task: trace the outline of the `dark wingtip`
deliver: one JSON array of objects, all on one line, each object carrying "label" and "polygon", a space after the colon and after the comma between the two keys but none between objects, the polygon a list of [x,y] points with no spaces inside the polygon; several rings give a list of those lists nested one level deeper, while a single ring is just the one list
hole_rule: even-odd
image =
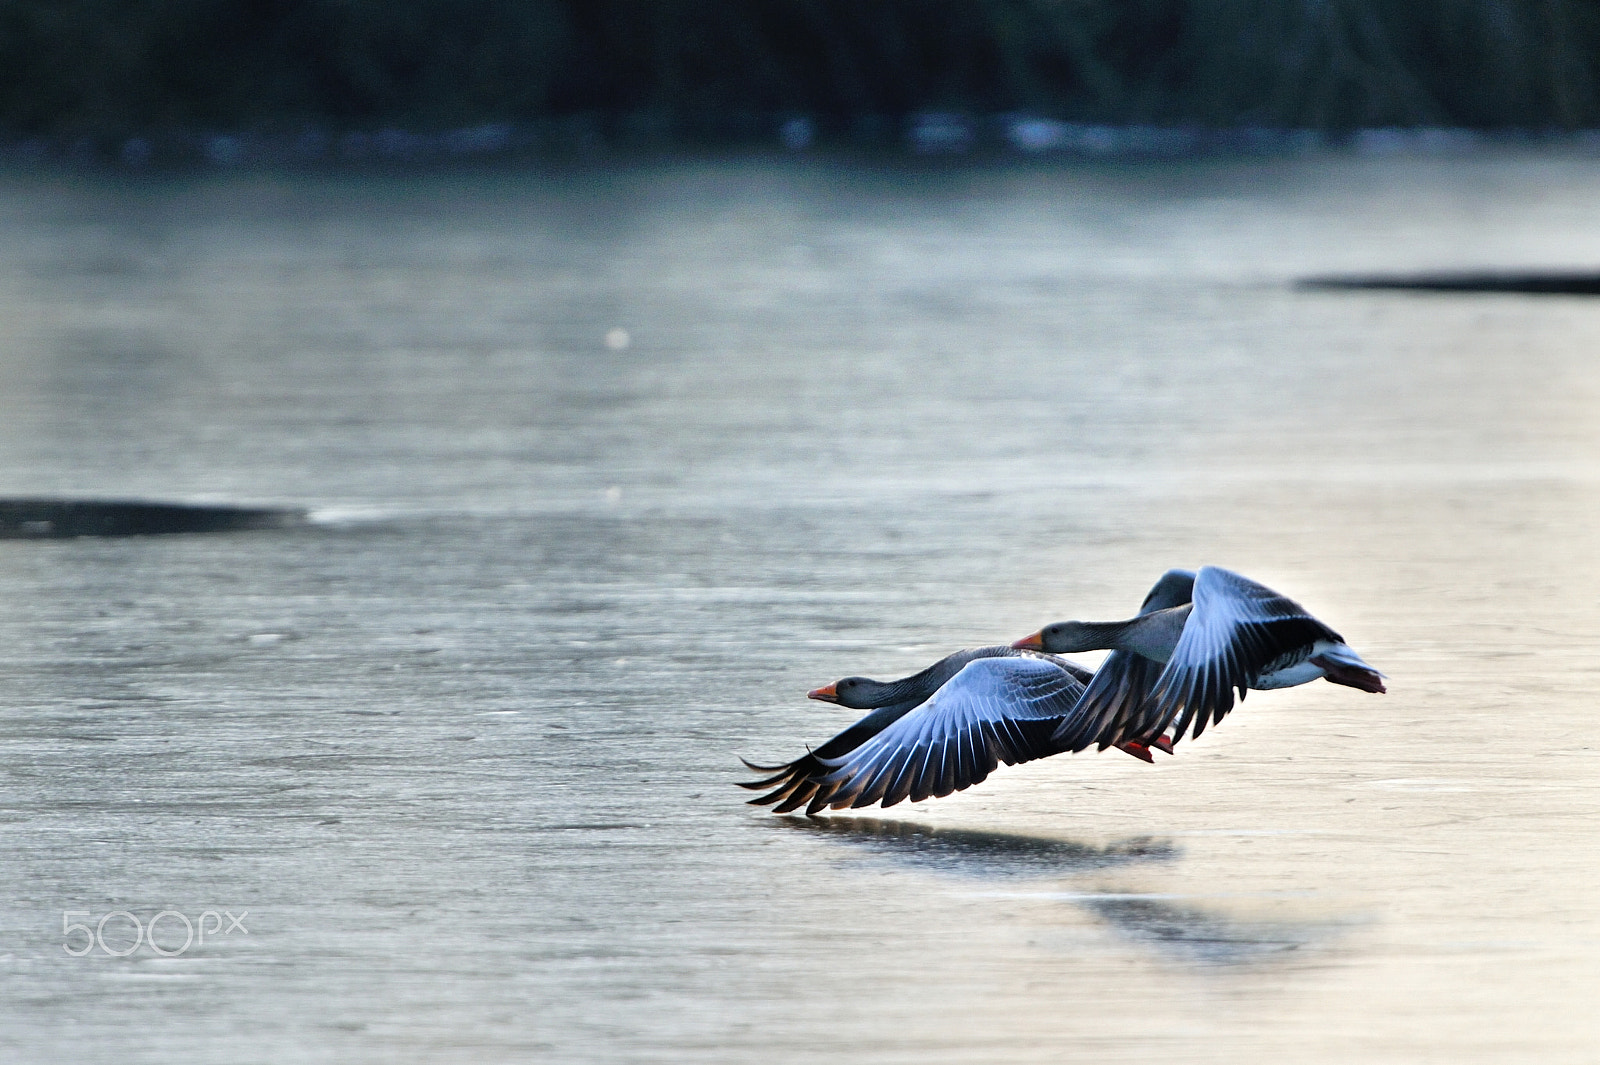
[{"label": "dark wingtip", "polygon": [[1328,682],[1351,687],[1370,693],[1387,693],[1381,675],[1377,671],[1332,660],[1325,656],[1319,656],[1311,659],[1311,663],[1325,670],[1325,678]]},{"label": "dark wingtip", "polygon": [[805,806],[813,799],[818,789],[817,785],[809,783],[801,783],[790,791],[787,798],[779,804],[773,807],[772,812],[776,814],[786,814]]},{"label": "dark wingtip", "polygon": [[771,805],[780,801],[784,796],[790,792],[791,788],[787,786],[781,786],[767,794],[747,801],[747,804],[761,806]]},{"label": "dark wingtip", "polygon": [[778,785],[782,782],[790,779],[796,771],[797,766],[795,762],[769,766],[759,765],[739,756],[739,760],[750,770],[771,775],[755,781],[735,782],[740,787],[752,790],[758,790]]}]

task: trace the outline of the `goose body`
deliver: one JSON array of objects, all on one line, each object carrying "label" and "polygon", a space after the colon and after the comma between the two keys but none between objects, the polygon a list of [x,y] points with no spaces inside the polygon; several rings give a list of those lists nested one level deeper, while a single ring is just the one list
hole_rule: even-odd
[{"label": "goose body", "polygon": [[[884,805],[946,795],[981,782],[1000,762],[1015,764],[1059,753],[1065,749],[1055,737],[1094,676],[1088,670],[1049,654],[998,646],[959,651],[913,676],[887,683],[853,676],[811,692],[810,697],[872,712],[809,753],[783,765],[761,766],[745,762],[752,769],[774,775],[741,786],[768,792],[751,803],[773,806],[775,812]],[[1131,754],[1150,761],[1148,746],[1140,741],[1120,745]]]},{"label": "goose body", "polygon": [[1123,622],[1059,622],[1017,642],[1014,646],[1062,653],[1111,648],[1113,652],[1088,686],[1076,714],[1062,724],[1057,739],[1073,751],[1097,743],[1103,747],[1130,740],[1148,743],[1176,722],[1171,741],[1180,740],[1192,724],[1195,737],[1226,715],[1247,690],[1289,687],[1321,679],[1371,692],[1383,692],[1382,674],[1365,662],[1340,636],[1293,601],[1253,581],[1220,567],[1204,567],[1186,583],[1187,571],[1171,570],[1152,590],[1140,614]]}]

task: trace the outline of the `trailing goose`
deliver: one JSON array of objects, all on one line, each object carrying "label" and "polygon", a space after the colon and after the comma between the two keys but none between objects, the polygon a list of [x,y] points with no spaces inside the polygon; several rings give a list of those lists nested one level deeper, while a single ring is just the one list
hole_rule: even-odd
[{"label": "trailing goose", "polygon": [[[880,801],[884,807],[952,793],[980,782],[1002,761],[1011,765],[1052,755],[1065,749],[1054,737],[1094,675],[1090,671],[1052,655],[998,646],[960,651],[909,677],[889,683],[853,676],[810,692],[808,697],[873,712],[807,754],[783,765],[765,766],[744,762],[752,770],[773,775],[740,786],[768,793],[750,802],[784,813],[806,806],[808,814],[824,808],[864,807]],[[1150,762],[1150,744],[1131,741],[1117,745],[1131,755]]]},{"label": "trailing goose", "polygon": [[1180,741],[1192,723],[1195,738],[1232,709],[1236,689],[1241,700],[1247,690],[1289,687],[1320,679],[1374,693],[1384,693],[1383,675],[1364,661],[1340,636],[1293,601],[1249,579],[1220,567],[1204,567],[1190,580],[1188,601],[1164,607],[1155,604],[1183,595],[1186,571],[1169,571],[1147,597],[1145,610],[1128,621],[1098,623],[1073,621],[1055,623],[1015,643],[1014,647],[1064,653],[1106,648],[1142,661],[1121,663],[1111,672],[1104,665],[1087,688],[1077,713],[1064,720],[1053,739],[1074,751],[1098,742],[1102,748],[1130,740],[1148,743],[1176,722],[1170,741]]}]

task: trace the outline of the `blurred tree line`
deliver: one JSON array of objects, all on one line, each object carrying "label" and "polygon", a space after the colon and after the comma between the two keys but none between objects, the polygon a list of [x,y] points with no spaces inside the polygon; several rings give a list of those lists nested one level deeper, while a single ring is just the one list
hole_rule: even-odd
[{"label": "blurred tree line", "polygon": [[806,113],[826,129],[933,109],[981,114],[1026,111],[1089,122],[1343,128],[1385,125],[1567,127],[1599,125],[1600,1],[1576,0],[0,0],[0,128],[14,135],[113,135],[160,128],[287,129],[301,126],[443,128],[485,121],[538,121],[582,114],[652,124],[671,135],[737,127],[741,116]]}]

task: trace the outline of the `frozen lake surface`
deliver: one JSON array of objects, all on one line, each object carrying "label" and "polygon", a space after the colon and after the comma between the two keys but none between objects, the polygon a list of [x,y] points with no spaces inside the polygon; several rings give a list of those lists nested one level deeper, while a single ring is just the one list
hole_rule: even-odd
[{"label": "frozen lake surface", "polygon": [[[129,182],[0,175],[0,495],[150,498],[310,508],[300,529],[0,543],[0,1057],[21,1062],[1590,1062],[1600,1053],[1600,302],[1570,297],[1305,291],[1297,277],[1454,269],[1586,268],[1600,264],[1600,162],[1549,155],[875,171],[816,164],[723,162],[542,175],[210,176]],[[805,690],[849,674],[900,676],[960,647],[1009,640],[1061,618],[1130,615],[1169,565],[1226,564],[1303,602],[1389,675],[1389,695],[1326,685],[1263,694],[1153,768],[1114,752],[1002,768],[981,787],[877,816],[779,819],[744,804],[736,756],[791,758],[853,719]]]}]

